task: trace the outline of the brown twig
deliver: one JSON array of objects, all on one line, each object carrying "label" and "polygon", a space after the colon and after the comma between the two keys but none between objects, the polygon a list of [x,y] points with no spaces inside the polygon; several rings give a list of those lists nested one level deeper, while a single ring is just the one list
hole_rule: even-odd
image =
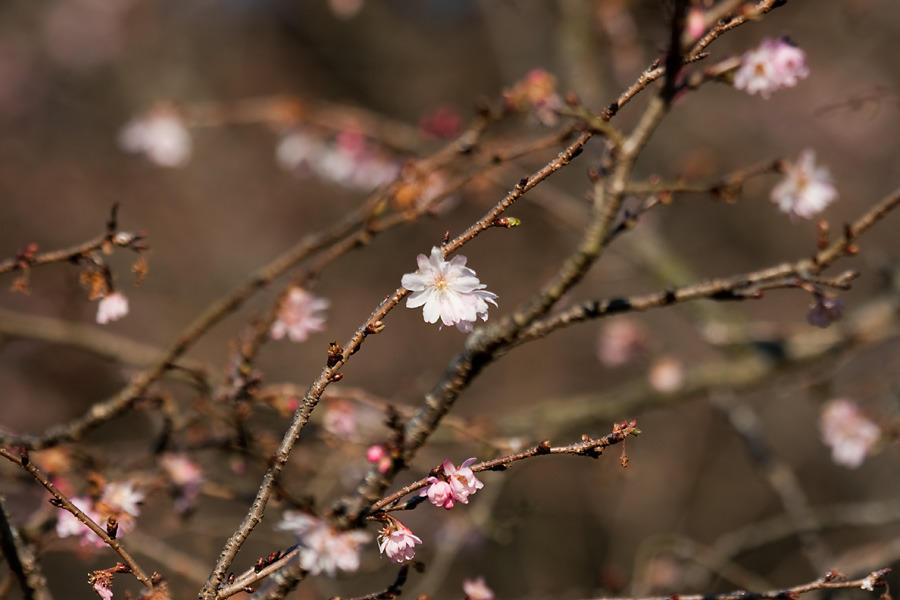
[{"label": "brown twig", "polygon": [[[618,424],[612,432],[600,438],[591,438],[584,435],[581,442],[563,446],[554,447],[546,440],[535,446],[524,451],[470,465],[472,472],[478,472],[490,470],[505,470],[511,463],[522,460],[544,455],[567,454],[597,458],[605,448],[624,441],[629,435],[637,436],[640,432],[635,421]],[[372,504],[371,511],[388,510],[401,499],[409,494],[429,485],[428,478],[423,478]]]},{"label": "brown twig", "polygon": [[27,452],[23,451],[22,456],[16,456],[5,448],[0,447],[0,455],[23,469],[48,490],[53,496],[58,506],[68,511],[88,527],[119,555],[137,579],[147,587],[151,589],[152,583],[150,579],[126,550],[119,541],[113,538],[102,528],[73,503],[27,458]]},{"label": "brown twig", "polygon": [[831,571],[823,578],[809,583],[782,589],[753,593],[744,591],[740,591],[717,594],[678,594],[671,596],[640,598],[601,598],[593,600],[671,600],[676,597],[680,600],[776,600],[793,599],[809,592],[830,589],[860,589],[870,591],[883,588],[887,589],[887,584],[884,577],[891,569],[882,569],[871,573],[864,578],[853,580],[843,580],[842,576],[835,571]]},{"label": "brown twig", "polygon": [[0,547],[10,570],[18,581],[24,598],[28,600],[51,600],[52,596],[49,591],[46,578],[43,573],[33,551],[22,538],[18,530],[13,523],[7,510],[5,497],[0,493]]}]

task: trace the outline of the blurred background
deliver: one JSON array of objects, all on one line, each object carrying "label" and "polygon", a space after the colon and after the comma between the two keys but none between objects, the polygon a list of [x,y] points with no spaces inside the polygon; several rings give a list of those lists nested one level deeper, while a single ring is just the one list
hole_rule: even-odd
[{"label": "blurred background", "polygon": [[[12,258],[32,242],[42,251],[68,247],[103,233],[112,205],[119,203],[119,227],[148,234],[150,274],[138,288],[129,270],[135,257],[122,250],[108,258],[131,312],[105,330],[156,349],[166,347],[207,307],[307,234],[332,224],[411,160],[432,154],[473,117],[480,99],[493,103],[536,68],[554,77],[559,95],[571,92],[599,113],[663,51],[669,3],[616,0],[385,0],[54,0],[40,3],[8,0],[0,10],[0,258]],[[718,306],[681,306],[628,316],[636,352],[620,365],[598,356],[612,319],[580,325],[515,350],[485,371],[455,406],[461,425],[443,432],[398,484],[422,477],[443,459],[492,458],[501,448],[485,439],[526,446],[547,438],[560,445],[609,432],[614,421],[637,418],[644,435],[627,443],[628,468],[622,469],[619,446],[597,461],[561,456],[522,462],[506,474],[484,473],[485,490],[449,513],[427,505],[400,518],[425,541],[415,556],[429,567],[409,580],[407,597],[462,598],[461,580],[483,576],[499,598],[580,598],[599,595],[669,594],[797,584],[823,575],[812,554],[852,576],[892,565],[900,558],[896,436],[900,361],[894,308],[898,217],[891,215],[860,241],[861,254],[838,265],[863,272],[843,298],[851,326],[822,332],[805,323],[812,297],[798,290],[769,292],[762,300]],[[824,213],[835,233],[897,186],[900,4],[890,0],[792,2],[714,42],[709,62],[741,54],[765,38],[787,35],[806,52],[811,76],[767,100],[715,83],[680,98],[639,160],[638,176],[699,181],[811,148],[832,174],[841,197]],[[690,194],[652,212],[616,243],[567,303],[653,291],[670,284],[742,273],[815,253],[815,224],[789,221],[767,198],[777,176],[753,179],[733,205]],[[37,432],[75,417],[122,388],[138,368],[80,348],[9,332],[19,315],[91,325],[96,311],[71,264],[34,269],[28,295],[12,291],[12,274],[0,288],[0,427],[11,432]],[[265,345],[256,366],[266,385],[289,384],[302,391],[321,370],[329,340],[343,342],[445,233],[455,236],[561,148],[557,145],[502,165],[453,195],[445,210],[375,237],[368,246],[340,257],[317,279],[314,293],[330,300],[327,330],[298,345],[284,340]],[[203,450],[191,455],[204,471],[204,491],[192,516],[180,518],[162,485],[151,485],[130,546],[139,561],[168,578],[177,598],[193,596],[255,492],[263,466],[229,451]],[[583,154],[507,212],[524,222],[517,230],[489,230],[462,250],[498,300],[492,319],[526,300],[576,245],[586,211],[587,171],[599,164],[603,143],[594,139]],[[382,335],[370,338],[329,392],[412,408],[441,376],[465,335],[423,323],[420,312],[397,308]],[[85,573],[115,564],[112,551],[89,551],[53,536],[45,491],[4,465],[1,487],[16,523],[35,526],[50,584],[57,597],[93,598]],[[369,430],[352,444],[336,444],[317,426],[303,441],[285,487],[326,507],[365,473],[365,447],[388,437],[379,417],[369,415]],[[118,419],[94,432],[70,457],[72,494],[93,469],[112,479],[140,470],[161,423],[148,411]],[[859,468],[834,464],[817,426],[823,404],[837,397],[851,397],[882,427],[882,442]],[[191,137],[189,153],[165,167],[129,150],[127,124],[167,109],[182,117]],[[188,354],[218,383],[245,323],[271,305],[286,278],[265,289],[196,344]],[[291,154],[290,148],[337,153],[366,118],[383,122],[391,140],[368,139],[377,166],[371,180]],[[695,383],[698,368],[739,356],[726,342],[711,345],[710,323],[736,328],[741,345],[792,359],[768,364],[762,376]],[[394,571],[369,548],[359,573],[302,583],[294,598],[349,597],[385,588]],[[486,153],[545,137],[561,126],[533,114],[508,117],[485,137]],[[293,542],[271,528],[286,502],[277,501],[239,558],[236,570]],[[280,438],[289,418],[261,404],[251,420],[264,445]],[[204,398],[188,386],[164,382],[153,389],[171,396],[183,412],[202,411]],[[753,456],[728,419],[745,408],[758,418]],[[612,123],[625,130],[634,123],[649,93],[622,110]],[[856,314],[880,306],[873,332],[855,336]],[[785,497],[806,505],[804,533],[785,513]],[[800,340],[816,360],[801,360],[785,340]],[[240,117],[248,99],[265,117]],[[120,575],[116,593],[139,586]]]}]

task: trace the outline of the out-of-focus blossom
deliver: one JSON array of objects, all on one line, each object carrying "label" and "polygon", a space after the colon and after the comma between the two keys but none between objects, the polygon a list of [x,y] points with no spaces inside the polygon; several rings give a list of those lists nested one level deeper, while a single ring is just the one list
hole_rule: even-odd
[{"label": "out-of-focus blossom", "polygon": [[678,391],[684,384],[684,369],[682,363],[678,360],[672,357],[667,356],[659,359],[651,366],[648,375],[648,383],[657,391],[663,393],[670,393]]},{"label": "out-of-focus blossom", "polygon": [[[97,501],[84,497],[75,497],[71,499],[72,503],[101,528],[105,528],[109,517],[115,517],[118,527],[116,533],[117,538],[135,529],[135,520],[140,511],[139,506],[144,498],[143,493],[137,491],[131,483],[109,483],[104,488],[102,495]],[[58,537],[79,536],[81,545],[102,546],[106,543],[87,526],[66,510],[61,510],[58,517],[56,529]]]},{"label": "out-of-focus blossom", "polygon": [[136,118],[128,122],[119,133],[119,146],[128,153],[143,154],[156,165],[164,167],[182,167],[189,161],[192,151],[192,143],[190,135],[183,121],[175,111],[167,109],[159,109],[144,116]]},{"label": "out-of-focus blossom", "polygon": [[841,319],[845,308],[844,303],[838,298],[829,297],[822,294],[816,294],[816,302],[807,314],[807,320],[811,325],[823,328],[827,328],[832,323]]},{"label": "out-of-focus blossom", "polygon": [[300,511],[286,511],[282,520],[274,527],[278,530],[290,531],[295,534],[302,548],[299,555],[300,564],[303,569],[313,575],[321,573],[334,577],[338,570],[352,572],[359,568],[361,546],[371,540],[371,536],[364,531],[356,530],[346,532],[338,531],[322,520]]},{"label": "out-of-focus blossom", "polygon": [[467,579],[463,581],[462,587],[467,599],[468,600],[494,600],[494,592],[487,585],[483,577],[479,577],[474,579]]},{"label": "out-of-focus blossom", "polygon": [[328,432],[337,438],[343,440],[353,440],[357,435],[356,411],[353,405],[349,402],[342,400],[337,400],[329,399],[327,403],[323,419],[323,428]]},{"label": "out-of-focus blossom", "polygon": [[823,442],[831,449],[832,459],[835,463],[850,468],[856,468],[860,466],[881,436],[881,431],[878,425],[865,416],[854,401],[846,398],[839,398],[829,402],[824,406],[821,414],[819,426]]},{"label": "out-of-focus blossom", "polygon": [[458,255],[446,262],[439,247],[433,247],[429,258],[420,253],[417,259],[419,269],[415,272],[403,275],[401,282],[402,286],[413,293],[407,299],[406,306],[410,308],[423,307],[423,317],[426,322],[435,323],[439,318],[444,326],[454,325],[462,331],[471,331],[477,318],[487,321],[488,302],[496,306],[497,295],[484,289],[486,285],[480,283],[474,270],[465,267],[466,257]]},{"label": "out-of-focus blossom", "polygon": [[[79,536],[81,545],[93,545],[99,547],[103,547],[104,543],[95,533],[69,511],[61,509],[57,517],[56,530],[56,534],[60,537]],[[104,526],[99,511],[94,510],[92,499],[85,497],[71,497],[71,502],[89,518],[99,525]]]},{"label": "out-of-focus blossom", "polygon": [[334,15],[342,19],[350,19],[356,16],[362,9],[364,5],[364,0],[328,0],[328,6]]},{"label": "out-of-focus blossom", "polygon": [[815,156],[813,150],[804,150],[795,163],[789,163],[784,166],[784,179],[774,187],[771,193],[771,201],[778,205],[780,210],[790,215],[793,220],[799,217],[810,218],[816,215],[826,208],[837,196],[837,191],[832,181],[830,173],[826,166],[815,166]]},{"label": "out-of-focus blossom", "polygon": [[537,68],[532,70],[521,80],[514,84],[512,88],[504,91],[504,99],[508,107],[521,111],[530,111],[544,125],[553,126],[558,120],[557,111],[563,107],[563,100],[556,91],[557,82],[555,77],[543,69]]},{"label": "out-of-focus blossom", "polygon": [[294,286],[289,290],[280,307],[277,320],[273,323],[270,334],[273,339],[280,340],[287,334],[290,340],[294,342],[304,342],[312,332],[324,331],[326,318],[324,312],[331,305],[329,301],[315,296],[299,287]]},{"label": "out-of-focus blossom", "polygon": [[160,464],[177,493],[175,503],[176,510],[183,514],[193,509],[197,497],[202,489],[204,481],[204,474],[197,464],[184,455],[178,454],[167,454],[162,457]]},{"label": "out-of-focus blossom", "polygon": [[426,209],[430,214],[443,215],[450,211],[459,203],[461,196],[457,193],[446,193],[450,182],[446,173],[441,170],[431,170],[424,172],[416,168],[414,164],[409,164],[401,170],[397,183],[392,188],[391,204],[394,209],[400,211],[416,209]]},{"label": "out-of-focus blossom", "polygon": [[599,360],[604,366],[612,368],[621,366],[638,358],[647,352],[649,341],[648,331],[637,321],[626,317],[613,319],[603,328],[598,339],[597,348],[597,355]]},{"label": "out-of-focus blossom", "polygon": [[352,131],[342,132],[332,141],[328,142],[305,130],[296,130],[282,137],[276,149],[276,160],[283,168],[300,176],[314,175],[325,180],[336,183],[346,188],[369,192],[393,180],[398,175],[400,168],[398,162],[368,142],[363,135]]},{"label": "out-of-focus blossom", "polygon": [[381,530],[379,537],[379,551],[384,554],[392,561],[398,563],[413,559],[415,553],[414,546],[422,543],[422,540],[411,532],[412,531],[395,518],[388,516],[385,528]]},{"label": "out-of-focus blossom", "polygon": [[379,472],[383,474],[389,470],[392,464],[392,459],[383,445],[373,445],[368,448],[366,455],[367,461],[377,466]]},{"label": "out-of-focus blossom", "polygon": [[451,106],[440,106],[435,109],[421,118],[418,127],[420,134],[427,139],[452,139],[459,135],[462,128],[462,120],[457,110]]},{"label": "out-of-focus blossom", "polygon": [[443,461],[442,466],[445,475],[441,478],[431,476],[427,480],[431,485],[419,491],[421,497],[427,496],[433,504],[449,510],[454,506],[457,501],[464,504],[468,504],[468,496],[475,493],[479,489],[483,488],[483,483],[476,478],[470,466],[477,460],[473,457],[468,459],[457,468],[448,460]]},{"label": "out-of-focus blossom", "polygon": [[685,25],[685,33],[690,40],[695,40],[701,37],[706,32],[705,11],[700,6],[693,6],[688,12]]},{"label": "out-of-focus blossom", "polygon": [[798,80],[807,76],[809,72],[805,62],[805,52],[784,39],[765,39],[757,49],[746,52],[734,77],[734,87],[745,91],[750,94],[759,93],[764,98],[768,99],[774,91],[784,87],[791,87],[797,84]]},{"label": "out-of-focus blossom", "polygon": [[127,315],[129,311],[129,304],[126,296],[120,292],[112,292],[103,297],[98,304],[98,310],[96,316],[96,322],[99,324],[107,324],[108,322],[117,320]]}]

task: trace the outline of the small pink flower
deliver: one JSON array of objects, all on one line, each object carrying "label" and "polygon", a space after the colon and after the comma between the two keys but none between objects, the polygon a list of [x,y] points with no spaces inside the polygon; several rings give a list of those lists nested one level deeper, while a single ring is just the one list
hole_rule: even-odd
[{"label": "small pink flower", "polygon": [[488,302],[496,306],[497,295],[484,289],[486,286],[479,281],[474,270],[465,266],[467,259],[459,254],[446,262],[439,247],[433,247],[429,258],[422,254],[417,257],[418,271],[403,275],[401,285],[412,293],[407,299],[406,306],[410,308],[423,307],[423,317],[426,322],[435,323],[439,318],[444,326],[453,325],[463,331],[471,331],[477,319],[487,320]]},{"label": "small pink flower", "polygon": [[324,312],[329,306],[329,301],[315,296],[296,286],[291,288],[283,301],[278,314],[278,318],[272,326],[270,334],[273,339],[280,340],[286,333],[292,342],[304,342],[312,332],[324,331],[326,318]]},{"label": "small pink flower", "polygon": [[879,426],[863,415],[856,403],[850,399],[840,398],[829,402],[824,406],[821,416],[819,426],[824,444],[831,448],[832,459],[836,464],[851,468],[859,467],[882,435]]},{"label": "small pink flower", "polygon": [[462,128],[462,120],[456,108],[449,106],[440,106],[435,109],[421,118],[418,127],[420,133],[424,138],[429,139],[441,138],[444,139],[452,139],[459,135]]},{"label": "small pink flower", "polygon": [[663,393],[672,393],[678,391],[684,384],[684,368],[682,364],[678,359],[668,356],[664,356],[655,361],[648,373],[648,383],[657,391]]},{"label": "small pink flower", "polygon": [[127,298],[120,292],[113,292],[108,294],[99,301],[96,322],[99,324],[107,324],[108,322],[117,320],[127,315],[129,311],[129,306]]},{"label": "small pink flower", "polygon": [[[57,518],[56,533],[59,538],[74,536],[80,537],[79,543],[83,546],[88,545],[103,547],[106,543],[91,530],[88,526],[67,510],[61,509]],[[100,513],[93,508],[93,501],[86,497],[71,497],[71,502],[93,521],[99,525],[103,526]]]},{"label": "small pink flower", "polygon": [[[71,498],[72,503],[97,525],[104,528],[110,516],[114,516],[118,524],[117,538],[135,529],[136,519],[140,511],[139,506],[145,495],[137,491],[131,483],[109,483],[105,487],[99,500],[95,501],[85,497],[77,497]],[[105,546],[105,542],[75,516],[66,510],[61,510],[57,521],[56,530],[58,537],[79,536],[81,545]]]},{"label": "small pink flower", "polygon": [[430,502],[436,506],[444,508],[448,510],[454,506],[456,501],[452,493],[451,485],[446,481],[434,477],[430,477],[426,480],[432,484],[420,492],[420,497],[427,496]]},{"label": "small pink flower", "polygon": [[427,496],[433,504],[449,510],[454,506],[457,501],[464,504],[468,504],[468,496],[475,493],[479,489],[483,488],[483,483],[475,477],[470,465],[476,461],[474,457],[467,460],[457,469],[450,460],[445,460],[442,464],[444,478],[439,479],[433,476],[427,480],[431,485],[420,492],[420,496]]},{"label": "small pink flower", "polygon": [[367,451],[366,455],[368,462],[377,465],[378,471],[383,474],[389,470],[392,464],[391,458],[383,445],[371,445]]},{"label": "small pink flower", "polygon": [[187,513],[194,507],[196,500],[202,489],[205,478],[201,469],[185,455],[167,454],[162,457],[160,464],[168,477],[177,494],[175,501],[175,506],[179,513]]},{"label": "small pink flower", "polygon": [[463,581],[463,590],[466,595],[467,600],[494,600],[494,593],[487,585],[483,577],[479,577],[471,580],[467,579]]},{"label": "small pink flower", "polygon": [[797,84],[798,80],[807,76],[809,72],[805,64],[805,52],[784,39],[773,40],[768,39],[763,41],[757,49],[749,51],[743,56],[741,65],[734,76],[734,87],[745,91],[750,94],[760,93],[763,98],[768,99],[774,91],[784,87],[791,87]]},{"label": "small pink flower", "polygon": [[384,554],[394,562],[399,563],[412,559],[415,553],[414,546],[422,543],[422,540],[416,536],[405,526],[396,519],[392,517],[387,517],[388,521],[386,526],[380,533],[379,551]]},{"label": "small pink flower", "polygon": [[152,162],[161,167],[181,167],[187,163],[191,154],[191,139],[188,131],[178,114],[167,108],[148,115],[134,119],[127,123],[119,134],[119,146],[128,153],[142,153]]},{"label": "small pink flower", "polygon": [[274,527],[278,530],[292,531],[297,537],[302,549],[299,554],[300,566],[313,575],[324,572],[333,578],[338,570],[352,572],[359,568],[361,546],[372,538],[362,530],[338,531],[322,520],[308,514],[297,511],[286,511],[281,522]]},{"label": "small pink flower", "polygon": [[690,9],[687,15],[685,26],[685,33],[690,40],[695,40],[701,37],[706,32],[705,14],[703,8],[696,6]]},{"label": "small pink flower", "polygon": [[505,90],[503,95],[507,105],[511,108],[522,111],[529,110],[543,125],[553,126],[558,120],[558,112],[563,106],[563,100],[556,91],[557,81],[555,77],[543,69],[537,68],[532,70],[509,90]]},{"label": "small pink flower", "polygon": [[342,440],[353,440],[357,435],[356,410],[350,402],[332,399],[327,403],[325,413],[323,419],[323,428],[329,433]]},{"label": "small pink flower", "polygon": [[622,366],[636,359],[645,354],[649,346],[649,336],[645,328],[638,321],[625,317],[613,319],[602,331],[598,340],[597,349],[597,355],[600,362],[605,366],[611,368]]},{"label": "small pink flower", "polygon": [[785,178],[771,191],[771,201],[778,205],[780,210],[790,215],[793,220],[797,217],[811,218],[826,208],[837,196],[837,191],[832,181],[829,170],[825,166],[816,167],[815,162],[815,156],[813,150],[804,150],[794,164],[787,163],[784,168]]}]

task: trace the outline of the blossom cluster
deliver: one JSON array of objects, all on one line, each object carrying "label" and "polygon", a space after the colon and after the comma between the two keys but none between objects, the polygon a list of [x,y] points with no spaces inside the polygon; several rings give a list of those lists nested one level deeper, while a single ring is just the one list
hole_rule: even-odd
[{"label": "blossom cluster", "polygon": [[468,332],[472,330],[477,319],[487,320],[488,303],[496,305],[497,295],[486,290],[477,277],[475,271],[465,266],[467,259],[461,255],[454,256],[450,261],[446,261],[440,248],[434,246],[429,257],[422,254],[418,255],[417,262],[419,268],[416,272],[403,275],[401,283],[404,288],[412,292],[405,303],[408,308],[423,307],[423,317],[426,322],[435,323],[439,318],[444,326],[455,326],[463,332]]},{"label": "blossom cluster", "polygon": [[339,134],[332,140],[327,140],[310,131],[299,129],[283,135],[276,149],[276,160],[282,168],[299,176],[314,175],[324,180],[331,181],[349,189],[369,192],[395,179],[400,170],[400,164],[396,159],[374,146],[360,132],[346,131]]},{"label": "blossom cluster", "polygon": [[483,488],[483,483],[476,478],[470,466],[477,460],[473,457],[468,459],[457,468],[448,460],[442,461],[443,477],[430,476],[427,481],[431,484],[420,492],[421,497],[427,496],[430,502],[435,505],[449,510],[458,502],[468,504],[468,497],[479,489]]},{"label": "blossom cluster", "polygon": [[750,94],[758,93],[767,100],[777,89],[795,86],[799,80],[809,74],[805,61],[805,53],[784,38],[764,40],[759,47],[744,54],[740,66],[734,75],[734,87]]},{"label": "blossom cluster", "polygon": [[[72,497],[71,502],[89,518],[100,527],[105,527],[109,518],[114,517],[118,527],[115,536],[120,536],[135,529],[135,518],[141,513],[139,507],[144,498],[144,494],[136,489],[131,483],[108,483],[99,499],[94,499],[87,497]],[[56,532],[59,537],[77,536],[82,546],[102,547],[106,542],[68,510],[61,510],[57,519]]]}]

